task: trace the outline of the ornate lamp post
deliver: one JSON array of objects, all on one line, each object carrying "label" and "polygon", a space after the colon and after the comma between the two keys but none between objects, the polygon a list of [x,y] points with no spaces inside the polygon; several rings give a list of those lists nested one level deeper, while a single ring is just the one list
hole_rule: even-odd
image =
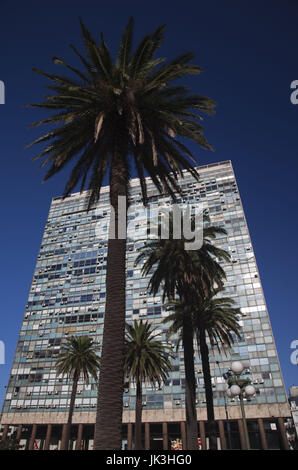
[{"label": "ornate lamp post", "polygon": [[241,374],[243,373],[244,367],[241,362],[237,361],[232,363],[231,368],[225,375],[224,373],[224,378],[227,380],[228,386],[227,394],[230,399],[239,395],[243,426],[247,450],[251,450],[249,436],[246,419],[243,398],[245,397],[249,398],[253,396],[257,392],[255,388],[251,383],[251,380],[247,378],[241,378]]},{"label": "ornate lamp post", "polygon": [[[232,448],[231,441],[231,431],[229,417],[227,404],[226,395],[224,395],[224,403],[226,418],[227,427],[228,441],[228,448],[230,449]],[[218,366],[220,374],[223,375],[222,374],[220,366],[219,361],[216,361],[216,363]],[[226,375],[224,374],[223,374],[224,377]]]}]

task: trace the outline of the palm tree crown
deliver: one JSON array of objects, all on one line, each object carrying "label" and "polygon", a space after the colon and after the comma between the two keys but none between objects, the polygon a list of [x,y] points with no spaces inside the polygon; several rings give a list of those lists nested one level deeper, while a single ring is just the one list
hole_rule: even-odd
[{"label": "palm tree crown", "polygon": [[41,166],[52,163],[44,179],[46,180],[58,172],[69,162],[78,157],[67,183],[64,195],[69,194],[81,179],[81,191],[84,187],[89,174],[90,205],[98,199],[103,179],[107,171],[113,172],[119,157],[127,164],[127,156],[131,154],[141,183],[143,201],[147,202],[147,194],[144,171],[148,172],[160,192],[165,190],[172,194],[179,189],[176,179],[182,168],[186,168],[197,178],[197,174],[190,162],[195,160],[191,152],[178,138],[190,139],[204,148],[211,148],[204,137],[198,110],[210,114],[215,104],[211,99],[195,94],[190,94],[186,86],[172,86],[172,82],[187,75],[202,73],[202,69],[191,63],[193,53],[185,53],[168,62],[163,58],[154,58],[155,53],[163,41],[165,25],[158,27],[153,33],[145,35],[134,51],[132,50],[133,34],[133,19],[131,19],[125,30],[120,43],[117,59],[114,63],[101,32],[101,41],[98,45],[82,22],[81,27],[86,54],[85,58],[74,45],[70,46],[81,62],[81,71],[59,58],[53,57],[54,63],[63,66],[72,73],[72,77],[47,73],[37,69],[33,70],[47,78],[53,83],[49,88],[52,93],[46,96],[46,101],[29,105],[53,111],[52,115],[32,125],[53,124],[55,127],[29,145],[50,142],[35,158],[46,157]]},{"label": "palm tree crown", "polygon": [[240,308],[236,307],[234,299],[227,297],[219,297],[221,290],[216,288],[206,299],[196,298],[193,305],[194,323],[198,333],[202,330],[205,331],[209,339],[211,346],[215,346],[220,350],[222,345],[229,347],[234,343],[235,337],[241,338],[241,328],[239,324],[238,316],[240,315]]},{"label": "palm tree crown", "polygon": [[152,327],[149,322],[143,322],[142,320],[139,322],[135,321],[132,325],[126,323],[126,339],[125,343],[126,347],[125,362],[124,371],[131,381],[138,379],[143,382],[148,382],[155,386],[157,382],[160,387],[162,381],[166,379],[168,371],[171,369],[171,364],[169,359],[170,353],[170,348],[164,345],[161,341],[157,340]]},{"label": "palm tree crown", "polygon": [[[196,337],[198,333],[203,332],[207,335],[211,346],[217,347],[220,352],[222,346],[231,347],[236,337],[241,338],[241,328],[239,324],[238,316],[240,313],[240,308],[236,307],[233,299],[226,297],[219,297],[221,289],[214,289],[208,297],[202,299],[200,296],[193,297],[190,307],[192,313],[193,327]],[[182,327],[185,304],[177,299],[168,303],[167,307],[173,311],[164,319],[163,323],[172,323],[167,334],[170,336],[177,333]]]},{"label": "palm tree crown", "polygon": [[[230,262],[230,256],[228,252],[217,247],[213,243],[217,236],[226,235],[226,230],[220,227],[211,226],[209,216],[204,214],[203,244],[201,248],[197,250],[185,250],[185,244],[186,240],[182,235],[180,239],[173,239],[173,216],[171,211],[169,214],[169,239],[148,240],[139,250],[140,252],[136,260],[136,264],[143,262],[142,273],[145,276],[152,272],[149,284],[150,292],[155,295],[162,284],[163,299],[173,299],[176,294],[186,296],[191,287],[195,293],[199,291],[202,296],[211,290],[215,283],[219,286],[223,286],[223,279],[225,279],[225,273],[218,261],[226,262]],[[192,217],[192,225],[196,222]]]},{"label": "palm tree crown", "polygon": [[95,345],[92,339],[87,336],[72,336],[66,339],[65,343],[63,344],[59,355],[56,362],[57,375],[66,375],[71,378],[83,376],[85,383],[88,384],[90,376],[97,380],[98,371],[100,363],[100,360],[97,354],[99,347]]}]

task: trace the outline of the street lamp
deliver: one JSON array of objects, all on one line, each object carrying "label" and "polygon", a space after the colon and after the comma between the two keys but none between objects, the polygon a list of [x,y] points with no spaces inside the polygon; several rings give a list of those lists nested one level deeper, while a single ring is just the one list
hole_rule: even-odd
[{"label": "street lamp", "polygon": [[230,399],[234,397],[239,396],[240,402],[241,412],[245,438],[247,450],[251,450],[248,431],[243,399],[245,397],[250,398],[257,392],[255,388],[251,383],[251,380],[248,378],[241,378],[244,368],[243,364],[239,361],[233,362],[229,371],[222,376],[226,379],[228,384],[227,395]]},{"label": "street lamp", "polygon": [[241,375],[241,374],[243,371],[244,367],[240,361],[234,361],[231,366],[231,369],[233,373],[237,375]]},{"label": "street lamp", "polygon": [[[228,437],[228,448],[230,449],[232,448],[231,441],[231,432],[229,419],[227,403],[226,397],[224,394],[224,404],[226,416],[227,431]],[[221,376],[222,374],[220,366],[219,361],[216,361],[216,365],[217,363],[219,370]]]}]

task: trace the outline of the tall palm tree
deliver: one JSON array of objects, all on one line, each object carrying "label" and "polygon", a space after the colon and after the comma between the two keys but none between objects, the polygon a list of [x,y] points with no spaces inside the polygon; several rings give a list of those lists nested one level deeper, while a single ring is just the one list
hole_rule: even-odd
[{"label": "tall palm tree", "polygon": [[[193,329],[197,339],[198,347],[202,362],[202,368],[204,380],[206,398],[207,418],[209,426],[209,449],[217,449],[217,437],[214,412],[212,383],[209,359],[209,349],[207,339],[208,337],[211,347],[216,346],[220,354],[223,348],[232,346],[235,337],[241,338],[240,327],[237,316],[240,312],[240,309],[234,306],[235,303],[233,299],[226,297],[217,297],[221,290],[216,288],[208,297],[203,298],[199,296],[193,296],[190,307],[192,312]],[[169,336],[183,330],[183,319],[185,306],[183,302],[176,301],[169,304],[174,312],[163,321],[172,323],[168,331]]]},{"label": "tall palm tree", "polygon": [[[163,293],[163,299],[173,300],[177,295],[184,306],[182,333],[182,339],[184,351],[185,381],[185,393],[187,449],[191,450],[198,449],[197,434],[197,420],[195,390],[194,350],[193,341],[194,334],[192,318],[192,312],[190,306],[193,296],[207,292],[211,289],[214,284],[222,287],[225,273],[218,261],[230,261],[230,256],[226,251],[218,248],[211,242],[219,235],[226,234],[225,230],[219,227],[210,226],[208,216],[204,215],[205,226],[203,234],[203,244],[201,248],[196,250],[185,250],[185,240],[183,236],[178,240],[173,238],[173,216],[170,211],[169,224],[169,239],[158,239],[145,242],[135,263],[143,261],[142,274],[145,276],[152,272],[149,284],[150,293],[156,295],[161,286]],[[195,218],[190,223],[195,224]]]},{"label": "tall palm tree", "polygon": [[214,412],[212,383],[210,370],[209,355],[209,350],[207,340],[208,337],[211,347],[216,346],[220,354],[224,347],[231,347],[234,341],[235,337],[241,338],[240,330],[241,330],[237,317],[240,313],[240,309],[235,307],[235,303],[232,298],[224,297],[217,297],[221,290],[216,288],[208,297],[202,298],[197,297],[192,305],[198,346],[201,357],[205,389],[207,413],[207,417],[210,429],[209,434],[210,443],[209,445],[210,449],[217,449],[217,437]]},{"label": "tall palm tree", "polygon": [[83,377],[85,383],[89,384],[89,376],[93,377],[97,382],[98,376],[98,371],[100,363],[100,360],[97,354],[98,348],[90,337],[86,336],[71,336],[69,339],[68,337],[62,347],[56,362],[57,375],[68,376],[71,381],[72,379],[72,389],[67,423],[66,428],[61,444],[61,450],[68,450],[72,420],[78,383],[80,377]]},{"label": "tall palm tree", "polygon": [[134,321],[133,325],[126,324],[125,358],[124,369],[125,376],[129,377],[129,381],[135,381],[136,385],[135,431],[135,450],[142,450],[141,432],[142,420],[142,383],[151,383],[155,388],[156,384],[160,387],[163,380],[167,378],[168,372],[171,368],[171,364],[169,359],[170,355],[170,347],[163,345],[161,341],[157,340],[152,327],[149,322],[141,322]]},{"label": "tall palm tree", "polygon": [[[41,166],[51,163],[44,180],[49,179],[72,161],[73,167],[66,185],[64,197],[68,195],[80,183],[81,192],[87,184],[89,201],[88,209],[92,208],[100,196],[100,192],[105,176],[110,180],[110,202],[114,212],[115,226],[114,236],[109,236],[108,245],[106,287],[107,292],[97,413],[95,432],[95,449],[121,449],[122,415],[122,378],[124,355],[125,317],[125,270],[126,234],[118,232],[118,220],[126,223],[129,194],[129,168],[134,168],[140,180],[142,198],[145,205],[148,200],[145,176],[149,176],[160,193],[166,192],[175,198],[175,193],[180,191],[178,177],[184,168],[198,179],[198,175],[193,166],[195,159],[184,143],[188,139],[203,148],[211,149],[203,134],[200,112],[211,113],[215,104],[211,99],[197,94],[190,94],[188,88],[182,85],[173,85],[174,81],[189,75],[201,73],[201,68],[192,64],[193,53],[184,53],[169,62],[164,58],[156,58],[155,55],[164,38],[164,25],[144,36],[133,51],[132,45],[133,39],[133,22],[131,18],[120,41],[118,56],[114,62],[101,32],[101,41],[97,44],[81,20],[81,25],[86,57],[79,52],[75,46],[70,46],[81,63],[82,69],[74,67],[61,58],[53,57],[54,63],[65,67],[68,76],[49,73],[34,69],[53,83],[48,87],[51,92],[44,102],[31,105],[54,113],[32,125],[51,124],[51,129],[32,143],[49,143],[35,158],[46,157]],[[125,202],[125,209],[120,210],[119,197]]]}]

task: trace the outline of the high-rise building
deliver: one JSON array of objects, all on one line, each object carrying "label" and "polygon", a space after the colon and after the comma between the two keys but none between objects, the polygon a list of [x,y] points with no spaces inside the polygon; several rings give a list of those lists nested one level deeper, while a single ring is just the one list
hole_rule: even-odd
[{"label": "high-rise building", "polygon": [[[109,211],[109,187],[103,187],[99,203],[87,213],[87,193],[76,193],[66,198],[56,197],[51,204],[29,294],[1,416],[3,436],[15,434],[27,448],[58,448],[63,424],[66,423],[71,387],[67,380],[56,377],[55,363],[62,341],[70,335],[88,335],[101,342],[103,330],[106,291],[105,284],[107,250],[106,233]],[[227,277],[223,295],[232,297],[241,310],[239,321],[242,328],[241,338],[235,342],[231,350],[223,350],[221,354],[215,349],[210,349],[210,358],[216,419],[218,423],[218,438],[220,447],[245,448],[239,400],[226,397],[226,385],[223,374],[236,359],[244,364],[247,374],[259,392],[245,406],[252,448],[288,448],[283,422],[290,414],[274,339],[252,244],[231,162],[225,161],[199,167],[200,182],[186,173],[181,182],[184,203],[192,205],[198,204],[209,212],[211,224],[225,227],[228,236],[219,236],[215,241],[217,246],[229,251],[232,262],[223,264]],[[131,183],[131,203],[128,216],[129,227],[127,245],[127,320],[146,319],[155,325],[162,341],[166,340],[166,326],[160,323],[168,314],[160,295],[153,297],[147,293],[148,279],[141,276],[141,266],[135,266],[136,251],[142,244],[142,230],[146,225],[146,211],[156,214],[159,205],[171,206],[170,196],[160,196],[149,181],[150,208],[144,211],[141,201],[139,182],[135,178]],[[184,398],[185,376],[182,349],[174,349],[173,371],[160,390],[144,386],[143,405],[144,448],[168,448],[185,442],[185,417]],[[89,385],[79,384],[75,407],[73,432],[74,446],[92,448],[97,396],[96,382],[91,381]],[[203,449],[209,444],[204,386],[200,357],[196,354],[197,401],[198,431]],[[134,420],[135,388],[124,389],[123,406],[123,446],[130,448]],[[173,348],[177,342],[174,336],[172,340]]]}]

